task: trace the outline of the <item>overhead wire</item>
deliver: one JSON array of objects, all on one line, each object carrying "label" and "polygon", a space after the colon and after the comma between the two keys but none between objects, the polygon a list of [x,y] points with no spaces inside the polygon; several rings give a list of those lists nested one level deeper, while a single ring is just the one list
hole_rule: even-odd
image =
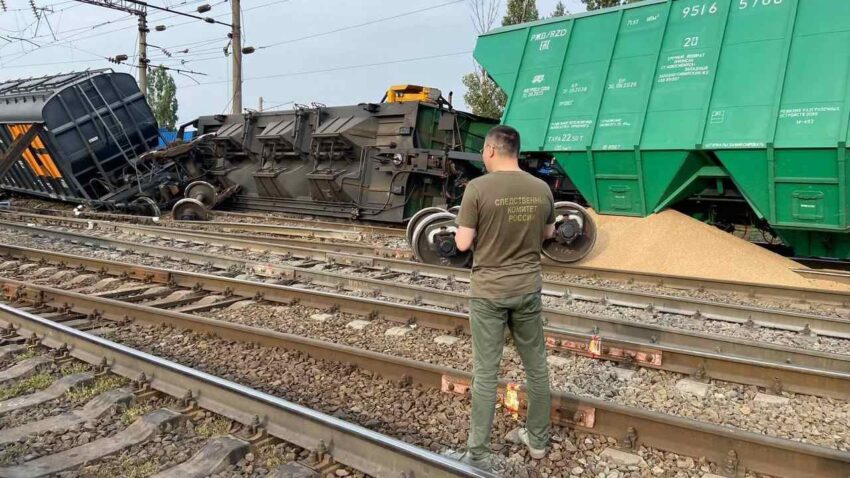
[{"label": "overhead wire", "polygon": [[[457,4],[464,2],[466,0],[453,0],[443,3],[386,17],[376,19],[361,23],[341,27],[326,31],[311,34],[265,45],[256,47],[257,50],[272,48],[281,45],[288,44],[355,29],[401,18]],[[222,56],[217,55],[203,58],[197,58],[185,61],[199,62],[208,61],[222,58]],[[192,53],[198,54],[220,50],[220,47],[209,47],[196,50]]]},{"label": "overhead wire", "polygon": [[[258,80],[280,78],[332,72],[345,71],[364,68],[420,61],[472,54],[472,50],[466,50],[457,52],[408,58],[352,65],[322,69],[310,70],[303,71],[243,78],[243,82]],[[230,80],[219,80],[221,81],[204,82],[197,85],[183,85],[177,87],[179,88],[190,88],[196,86],[200,86],[226,83]]]},{"label": "overhead wire", "polygon": [[[30,50],[25,50],[16,55],[11,58],[0,58],[0,62],[8,63],[13,62],[37,50],[58,46],[72,46],[71,43],[101,36],[107,34],[126,31],[126,27],[101,32],[86,36],[77,37],[86,32],[108,25],[122,22],[134,19],[134,15],[129,15],[125,17],[87,26],[71,29],[77,32],[63,37],[55,41],[38,46]],[[174,14],[158,17],[150,18],[148,22],[155,23],[170,18],[180,16],[179,12]],[[189,5],[199,3],[205,0],[190,0],[182,2],[180,6]],[[227,3],[223,0],[216,4]],[[28,29],[31,25],[26,27],[22,30]],[[187,23],[196,23],[194,21]],[[83,5],[78,3],[77,5]]]},{"label": "overhead wire", "polygon": [[296,38],[273,43],[256,47],[257,50],[270,48],[286,44],[336,33],[372,25],[379,23],[425,12],[464,2],[466,0],[452,0],[447,2],[436,5],[381,18],[357,24],[346,26],[323,32],[308,35]]}]

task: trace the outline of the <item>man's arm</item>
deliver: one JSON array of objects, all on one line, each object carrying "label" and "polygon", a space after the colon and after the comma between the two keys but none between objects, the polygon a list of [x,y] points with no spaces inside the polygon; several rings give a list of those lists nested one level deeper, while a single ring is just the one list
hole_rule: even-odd
[{"label": "man's arm", "polygon": [[475,237],[476,231],[474,228],[459,226],[455,238],[456,246],[459,251],[464,252],[470,249],[473,243]]},{"label": "man's arm", "polygon": [[543,240],[553,239],[555,232],[555,225],[556,217],[554,205],[554,199],[551,191],[547,186],[546,191],[548,196],[548,200],[550,209],[546,220],[543,235]]},{"label": "man's arm", "polygon": [[544,229],[543,239],[544,241],[553,238],[555,233],[555,225],[554,223],[552,224],[547,224]]},{"label": "man's arm", "polygon": [[469,183],[466,188],[461,203],[461,207],[456,220],[458,226],[458,230],[455,235],[455,240],[457,249],[462,252],[468,251],[472,246],[475,238],[478,219],[478,192],[473,183]]}]

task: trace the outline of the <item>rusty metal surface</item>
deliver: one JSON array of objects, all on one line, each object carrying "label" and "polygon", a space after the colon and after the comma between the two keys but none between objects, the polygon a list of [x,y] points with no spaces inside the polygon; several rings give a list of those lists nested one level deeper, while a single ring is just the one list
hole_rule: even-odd
[{"label": "rusty metal surface", "polygon": [[[581,430],[619,438],[632,427],[635,431],[634,443],[691,456],[704,456],[713,462],[724,463],[731,450],[736,453],[741,467],[755,472],[798,478],[845,478],[850,462],[850,453],[766,436],[665,414],[612,404],[601,400],[586,399],[563,393],[554,393],[553,398],[553,418],[557,423],[584,425]],[[316,358],[347,362],[389,377],[403,378],[432,388],[453,389],[446,393],[460,393],[471,378],[470,374],[447,368],[336,344],[132,304],[123,304],[106,299],[99,299],[104,317],[116,319],[129,315],[140,321],[154,324],[163,323],[204,333],[209,332],[229,340],[244,341],[302,351]],[[184,395],[186,388],[199,391],[199,396],[208,399],[202,406],[235,419],[245,419],[244,408],[248,407],[247,413],[268,416],[269,412],[242,405],[238,394],[224,395],[209,384],[184,382],[186,375],[157,368],[148,371],[155,377],[153,384],[167,393]],[[64,327],[0,306],[0,318],[9,322],[33,328],[36,333],[47,335],[57,343],[68,342],[76,354],[104,340],[79,336],[68,338],[69,331]],[[225,403],[240,403],[243,415],[231,416],[218,410],[222,407],[233,412]],[[162,384],[171,373],[178,374],[170,380],[180,384],[176,390]],[[124,359],[112,352],[111,358],[123,366]],[[51,297],[41,297],[47,303],[51,303]],[[284,439],[300,444],[287,435]]]}]

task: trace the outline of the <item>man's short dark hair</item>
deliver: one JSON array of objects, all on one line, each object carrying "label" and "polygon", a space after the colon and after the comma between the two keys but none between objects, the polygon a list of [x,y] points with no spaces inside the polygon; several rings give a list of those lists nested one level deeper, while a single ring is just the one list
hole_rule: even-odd
[{"label": "man's short dark hair", "polygon": [[500,125],[491,129],[485,137],[485,142],[493,146],[501,155],[512,156],[518,156],[520,149],[520,135],[517,130],[509,126]]}]

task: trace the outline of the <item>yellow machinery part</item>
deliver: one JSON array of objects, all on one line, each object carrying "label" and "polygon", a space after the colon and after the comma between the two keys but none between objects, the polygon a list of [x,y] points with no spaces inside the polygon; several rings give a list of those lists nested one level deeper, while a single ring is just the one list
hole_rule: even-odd
[{"label": "yellow machinery part", "polygon": [[388,103],[421,102],[437,103],[442,95],[440,89],[426,87],[415,85],[409,85],[396,85],[392,86],[387,90],[386,101]]}]

